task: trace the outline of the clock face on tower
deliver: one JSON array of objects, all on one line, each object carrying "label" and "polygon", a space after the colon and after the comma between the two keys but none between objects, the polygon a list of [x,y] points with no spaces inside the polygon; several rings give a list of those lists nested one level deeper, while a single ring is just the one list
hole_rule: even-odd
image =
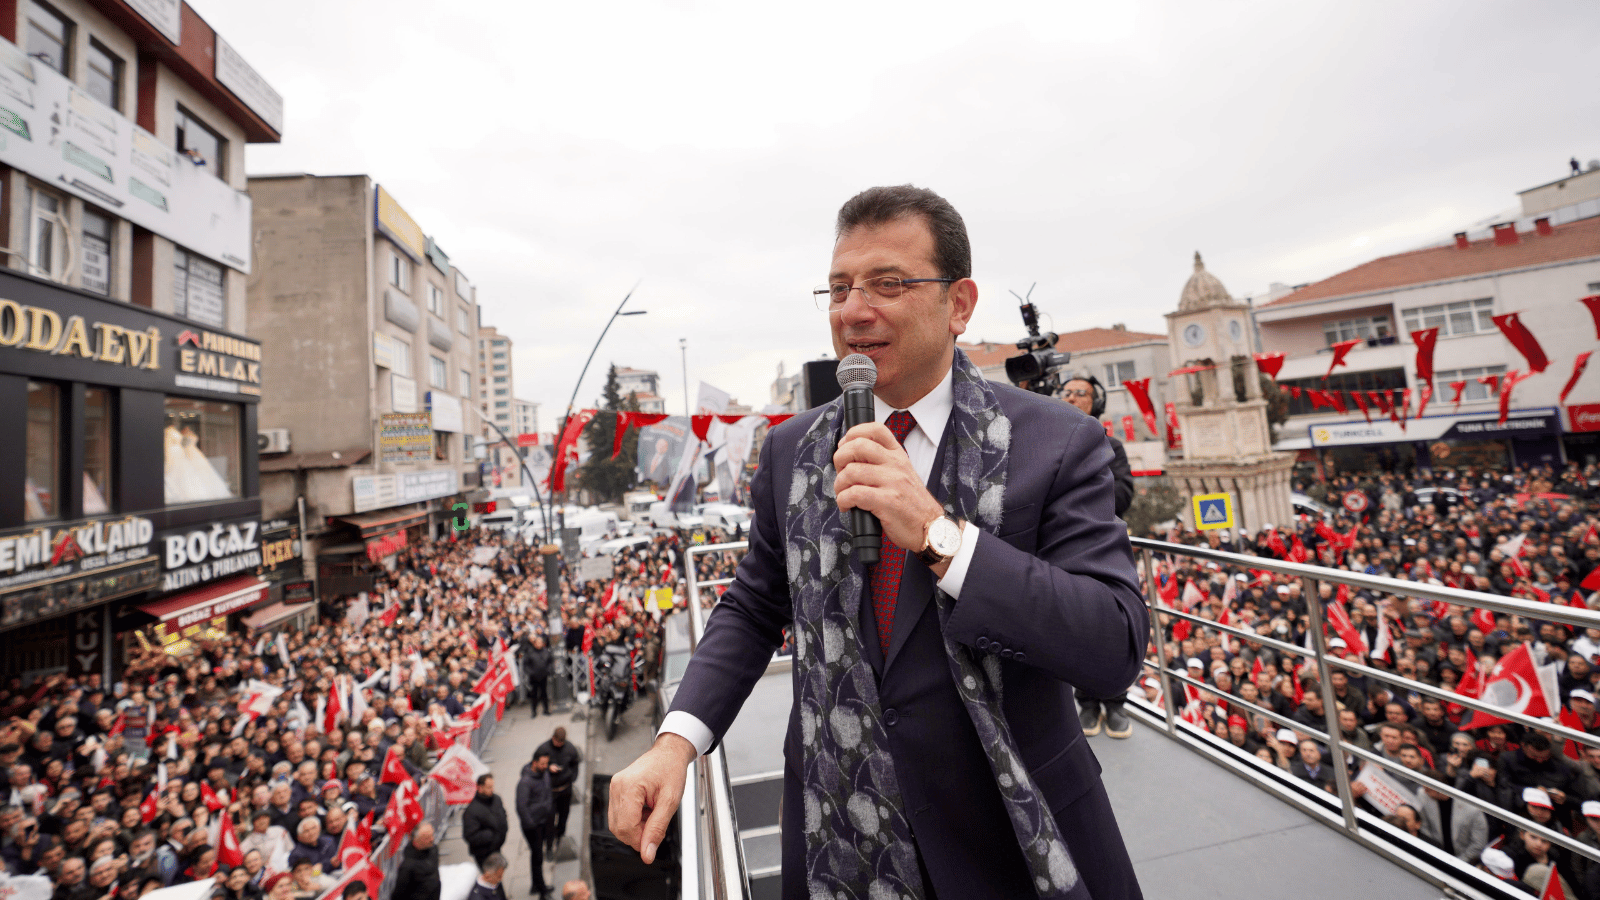
[{"label": "clock face on tower", "polygon": [[1243,336],[1243,329],[1241,323],[1237,320],[1229,320],[1227,324],[1228,332],[1230,337],[1236,344],[1242,342]]},{"label": "clock face on tower", "polygon": [[1182,336],[1184,342],[1188,347],[1195,348],[1199,347],[1206,339],[1206,330],[1200,323],[1190,323],[1183,329]]}]

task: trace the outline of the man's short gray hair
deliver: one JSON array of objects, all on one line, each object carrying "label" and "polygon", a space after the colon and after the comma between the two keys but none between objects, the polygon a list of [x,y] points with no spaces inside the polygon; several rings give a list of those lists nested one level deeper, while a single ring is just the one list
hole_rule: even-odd
[{"label": "man's short gray hair", "polygon": [[506,869],[508,865],[507,857],[497,852],[489,855],[484,861],[481,870],[485,873]]}]

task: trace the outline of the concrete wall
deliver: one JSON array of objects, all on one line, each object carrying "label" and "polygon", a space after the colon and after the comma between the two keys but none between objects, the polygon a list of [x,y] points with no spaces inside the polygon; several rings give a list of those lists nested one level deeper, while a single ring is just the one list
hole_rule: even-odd
[{"label": "concrete wall", "polygon": [[1323,328],[1324,323],[1340,321],[1377,315],[1389,315],[1391,331],[1398,333],[1400,329],[1392,303],[1368,301],[1365,305],[1350,307],[1341,304],[1338,308],[1322,310],[1313,314],[1295,318],[1260,322],[1260,335],[1263,352],[1284,352],[1292,356],[1316,354],[1327,349],[1328,345]]},{"label": "concrete wall", "polygon": [[1537,216],[1560,207],[1574,204],[1600,196],[1600,169],[1591,169],[1577,175],[1524,191],[1520,194],[1523,216]]},{"label": "concrete wall", "polygon": [[256,257],[249,285],[253,336],[262,342],[264,359],[260,428],[289,428],[295,453],[373,448],[375,367],[372,362],[373,288],[370,279],[372,187],[365,175],[323,178],[301,177],[256,179],[251,183]]}]

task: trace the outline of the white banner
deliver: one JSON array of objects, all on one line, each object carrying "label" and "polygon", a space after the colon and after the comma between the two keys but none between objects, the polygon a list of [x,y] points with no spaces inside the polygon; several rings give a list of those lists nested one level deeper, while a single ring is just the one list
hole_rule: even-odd
[{"label": "white banner", "polygon": [[0,162],[21,169],[43,182],[76,195],[209,258],[247,274],[250,270],[250,196],[231,187],[213,172],[176,153],[163,142],[81,90],[61,74],[30,58],[13,43],[0,39]]},{"label": "white banner", "polygon": [[1414,794],[1383,768],[1368,762],[1363,766],[1354,782],[1366,786],[1365,799],[1385,815],[1391,815],[1402,805],[1416,807],[1418,802]]},{"label": "white banner", "polygon": [[434,431],[450,432],[459,434],[464,432],[462,405],[461,401],[455,397],[438,391],[428,391],[426,396],[429,411],[432,415],[432,427]]},{"label": "white banner", "polygon": [[215,37],[215,79],[231,91],[275,131],[281,134],[283,129],[283,105],[281,96],[218,33]]},{"label": "white banner", "polygon": [[453,469],[437,469],[428,471],[390,475],[355,476],[352,480],[353,512],[364,512],[369,510],[420,502],[425,500],[452,495],[459,491],[460,473]]}]

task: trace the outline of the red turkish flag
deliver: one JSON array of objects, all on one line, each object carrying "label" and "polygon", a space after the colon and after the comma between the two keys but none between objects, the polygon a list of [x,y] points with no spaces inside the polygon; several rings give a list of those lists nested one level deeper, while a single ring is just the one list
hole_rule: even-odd
[{"label": "red turkish flag", "polygon": [[1326,604],[1328,623],[1338,636],[1343,639],[1348,649],[1352,652],[1365,656],[1368,651],[1365,638],[1354,626],[1343,603],[1337,598]]},{"label": "red turkish flag", "polygon": [[1149,395],[1150,378],[1127,380],[1122,383],[1129,392],[1138,407],[1145,422],[1151,433],[1159,437],[1160,431],[1152,402]]},{"label": "red turkish flag", "polygon": [[440,758],[429,775],[444,789],[446,802],[451,805],[463,805],[470,802],[476,793],[477,779],[491,770],[468,749],[458,744],[449,748]]},{"label": "red turkish flag", "polygon": [[1364,417],[1366,422],[1370,424],[1372,420],[1369,407],[1367,403],[1364,399],[1361,391],[1351,391],[1351,398]]},{"label": "red turkish flag", "polygon": [[1521,375],[1516,369],[1506,373],[1500,387],[1499,398],[1499,411],[1498,424],[1504,425],[1508,419],[1511,396],[1515,386],[1520,381],[1532,375]]},{"label": "red turkish flag", "polygon": [[217,854],[217,860],[219,864],[231,868],[242,864],[244,855],[240,846],[233,823],[231,815],[224,814],[220,818],[220,827]]},{"label": "red turkish flag", "polygon": [[1331,345],[1332,352],[1332,360],[1327,373],[1324,377],[1325,382],[1331,375],[1334,368],[1345,364],[1345,360],[1351,349],[1364,342],[1364,339],[1358,338],[1345,341],[1337,342]]},{"label": "red turkish flag", "polygon": [[1257,353],[1253,355],[1259,370],[1269,377],[1275,380],[1287,356],[1284,352],[1275,352],[1273,353]]},{"label": "red turkish flag", "polygon": [[412,780],[410,775],[403,763],[398,745],[392,745],[385,756],[380,771],[379,783],[393,783],[398,784]]},{"label": "red turkish flag", "polygon": [[597,414],[597,410],[587,409],[578,412],[570,416],[556,449],[555,457],[549,477],[551,490],[559,492],[566,490],[565,475],[568,466],[577,461],[577,442],[582,430]]},{"label": "red turkish flag", "polygon": [[1388,397],[1388,391],[1380,392],[1368,391],[1367,395],[1374,407],[1380,410],[1381,414],[1392,417],[1392,407]]},{"label": "red turkish flag", "polygon": [[1421,382],[1419,389],[1418,408],[1415,417],[1419,419],[1423,417],[1426,407],[1431,399],[1433,394],[1433,386],[1431,381]]},{"label": "red turkish flag", "polygon": [[118,713],[108,731],[108,735],[115,736],[120,735],[124,732],[126,724],[126,713]]},{"label": "red turkish flag", "polygon": [[611,459],[616,459],[620,454],[626,432],[631,422],[631,414],[626,412],[617,412]]},{"label": "red turkish flag", "polygon": [[1130,415],[1126,415],[1122,417],[1122,424],[1125,436],[1127,442],[1131,443],[1137,441],[1135,430],[1134,418]]},{"label": "red turkish flag", "polygon": [[141,815],[141,820],[143,824],[148,824],[156,818],[159,812],[157,791],[153,789],[140,804],[139,807]]},{"label": "red turkish flag", "polygon": [[1506,337],[1527,360],[1530,372],[1542,372],[1548,365],[1548,360],[1537,340],[1521,321],[1519,311],[1491,317],[1493,321]]},{"label": "red turkish flag", "polygon": [[[1587,731],[1580,718],[1569,708],[1563,707],[1558,718],[1560,724],[1577,731],[1583,732]],[[1581,749],[1576,741],[1568,739],[1564,743],[1563,749],[1566,756],[1574,760],[1582,760]]]},{"label": "red turkish flag", "polygon": [[1345,402],[1343,391],[1331,391],[1326,393],[1333,406],[1339,414],[1344,415],[1348,413],[1348,408]]},{"label": "red turkish flag", "polygon": [[1411,336],[1416,346],[1416,352],[1415,363],[1418,380],[1430,382],[1434,379],[1433,361],[1434,349],[1439,330],[1438,326],[1411,332]]},{"label": "red turkish flag", "polygon": [[1600,294],[1580,298],[1580,302],[1586,306],[1593,317],[1596,331],[1596,339],[1600,341]]},{"label": "red turkish flag", "polygon": [[1477,381],[1487,387],[1490,394],[1497,394],[1500,389],[1500,375],[1489,374],[1477,377]]},{"label": "red turkish flag", "polygon": [[[1532,717],[1541,718],[1554,715],[1558,707],[1547,695],[1526,644],[1521,644],[1500,659],[1484,680],[1480,699],[1491,705]],[[1461,725],[1462,730],[1497,724],[1510,724],[1510,720],[1476,710]]]},{"label": "red turkish flag", "polygon": [[335,856],[339,860],[340,868],[348,870],[352,864],[361,858],[371,854],[370,831],[366,834],[364,843],[360,827],[351,819],[340,837],[340,841]]},{"label": "red turkish flag", "polygon": [[342,714],[342,709],[339,686],[336,681],[328,693],[325,702],[323,721],[324,734],[330,732],[336,728],[338,721]]},{"label": "red turkish flag", "polygon": [[423,810],[417,799],[417,788],[414,782],[407,779],[397,787],[382,818],[383,823],[390,837],[396,838],[410,833],[423,819]]},{"label": "red turkish flag", "polygon": [[699,440],[703,442],[708,439],[709,426],[715,417],[714,415],[707,414],[691,416],[691,427],[692,431]]},{"label": "red turkish flag", "polygon": [[333,898],[342,897],[345,889],[359,880],[366,886],[368,895],[375,898],[379,896],[379,890],[384,876],[381,870],[371,859],[369,854],[352,855],[350,864],[344,866],[343,874],[337,882],[320,896]]},{"label": "red turkish flag", "polygon": [[1185,585],[1183,592],[1183,605],[1186,610],[1193,610],[1206,599],[1206,594],[1199,590],[1194,580],[1189,580]]},{"label": "red turkish flag", "polygon": [[1544,888],[1540,895],[1540,900],[1568,900],[1567,894],[1562,886],[1562,881],[1556,864],[1552,861]]},{"label": "red turkish flag", "polygon": [[214,812],[222,810],[227,807],[227,802],[220,798],[208,783],[201,782],[201,798],[205,806],[210,810]]},{"label": "red turkish flag", "polygon": [[1600,590],[1600,567],[1597,567],[1590,572],[1580,584],[1580,587],[1585,590]]},{"label": "red turkish flag", "polygon": [[385,627],[392,627],[397,618],[400,611],[400,607],[399,603],[393,603],[386,608],[379,616],[380,623]]},{"label": "red turkish flag", "polygon": [[1169,574],[1166,581],[1158,586],[1158,597],[1170,607],[1178,598],[1179,592],[1176,576]]},{"label": "red turkish flag", "polygon": [[1292,399],[1301,399],[1303,391],[1301,387],[1293,385],[1289,385],[1287,389]]},{"label": "red turkish flag", "polygon": [[1189,637],[1192,628],[1190,620],[1184,619],[1178,621],[1173,627],[1173,640],[1181,643]]},{"label": "red turkish flag", "polygon": [[1309,555],[1298,534],[1293,536],[1289,553],[1289,560],[1298,563],[1303,563],[1307,560]]},{"label": "red turkish flag", "polygon": [[1564,404],[1573,389],[1584,373],[1593,351],[1586,351],[1581,353],[1575,358],[1572,374],[1560,393],[1558,402]]},{"label": "red turkish flag", "polygon": [[[1463,674],[1455,689],[1457,693],[1470,698],[1476,699],[1481,695],[1482,687],[1481,675],[1477,658],[1469,646],[1466,651],[1467,661]],[[1447,707],[1447,713],[1452,717],[1459,717],[1465,708],[1461,704],[1449,703]],[[1479,629],[1486,634],[1494,629],[1491,621],[1489,630]],[[1474,614],[1474,625],[1478,624],[1477,619],[1477,614]]]},{"label": "red turkish flag", "polygon": [[1458,381],[1450,382],[1450,386],[1454,392],[1452,401],[1456,409],[1459,409],[1465,387],[1467,386],[1467,381]]},{"label": "red turkish flag", "polygon": [[1287,558],[1288,552],[1287,548],[1277,530],[1273,529],[1269,533],[1268,539],[1269,549],[1280,558]]}]

